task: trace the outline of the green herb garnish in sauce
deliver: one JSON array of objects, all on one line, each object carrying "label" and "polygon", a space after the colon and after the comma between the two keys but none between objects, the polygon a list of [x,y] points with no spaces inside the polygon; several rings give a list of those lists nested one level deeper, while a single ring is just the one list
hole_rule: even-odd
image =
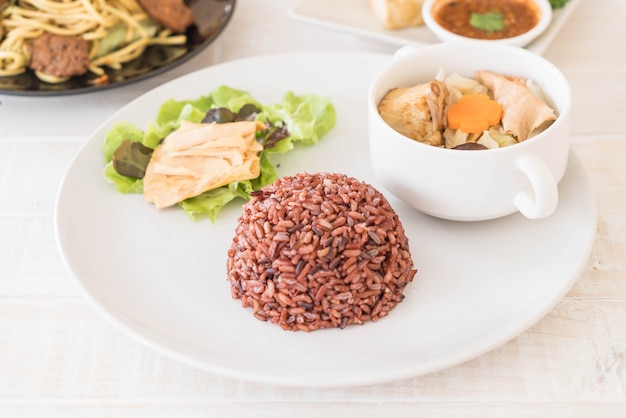
[{"label": "green herb garnish in sauce", "polygon": [[502,14],[496,11],[492,11],[484,14],[476,13],[471,13],[470,18],[470,25],[475,28],[483,30],[489,33],[499,31],[504,29],[504,20]]}]

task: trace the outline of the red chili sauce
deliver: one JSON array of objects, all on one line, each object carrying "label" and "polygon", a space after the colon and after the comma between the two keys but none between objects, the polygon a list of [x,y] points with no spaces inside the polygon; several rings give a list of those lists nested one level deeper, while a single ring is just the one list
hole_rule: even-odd
[{"label": "red chili sauce", "polygon": [[[433,16],[440,25],[449,31],[463,36],[480,39],[499,39],[508,38],[520,35],[532,29],[539,21],[541,12],[534,2],[527,0],[445,0],[434,4]],[[471,26],[470,19],[472,13],[485,14],[495,12],[501,13],[504,26],[501,30],[489,31]]]}]

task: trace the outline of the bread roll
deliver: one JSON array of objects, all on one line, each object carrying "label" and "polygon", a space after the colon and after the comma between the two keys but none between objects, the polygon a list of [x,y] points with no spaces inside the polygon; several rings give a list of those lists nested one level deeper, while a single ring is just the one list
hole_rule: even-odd
[{"label": "bread roll", "polygon": [[369,5],[370,9],[374,15],[382,24],[386,29],[400,29],[415,26],[419,26],[423,24],[423,20],[421,11],[423,0],[369,0]]}]

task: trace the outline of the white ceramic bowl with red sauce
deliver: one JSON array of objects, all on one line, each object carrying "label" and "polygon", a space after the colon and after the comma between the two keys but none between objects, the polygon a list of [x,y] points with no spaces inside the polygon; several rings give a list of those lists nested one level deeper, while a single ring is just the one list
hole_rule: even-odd
[{"label": "white ceramic bowl with red sauce", "polygon": [[422,9],[422,14],[425,25],[434,33],[437,38],[444,42],[502,44],[521,47],[525,47],[532,42],[546,30],[552,21],[552,8],[548,0],[522,0],[534,5],[539,14],[538,21],[536,25],[523,33],[516,36],[499,39],[482,39],[465,36],[451,31],[445,28],[436,21],[434,14],[442,2],[448,2],[451,0],[425,0]]}]

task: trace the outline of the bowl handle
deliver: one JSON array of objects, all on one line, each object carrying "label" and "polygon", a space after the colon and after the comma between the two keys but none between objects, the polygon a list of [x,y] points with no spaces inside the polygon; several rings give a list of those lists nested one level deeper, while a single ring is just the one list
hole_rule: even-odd
[{"label": "bowl handle", "polygon": [[516,160],[516,167],[523,172],[529,180],[532,188],[531,192],[527,190],[518,193],[514,199],[514,204],[522,215],[530,219],[537,219],[544,218],[550,215],[555,211],[558,201],[558,193],[557,182],[552,173],[543,160],[534,155],[523,155]]},{"label": "bowl handle", "polygon": [[416,44],[410,44],[401,47],[394,52],[393,58],[394,60],[410,54],[411,53],[426,46],[424,43],[424,45]]}]

